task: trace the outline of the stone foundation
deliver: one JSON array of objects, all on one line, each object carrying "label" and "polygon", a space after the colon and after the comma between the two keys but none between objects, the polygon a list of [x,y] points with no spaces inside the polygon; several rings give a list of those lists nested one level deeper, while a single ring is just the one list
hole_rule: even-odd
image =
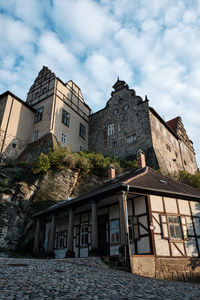
[{"label": "stone foundation", "polygon": [[145,255],[133,255],[131,259],[132,267],[132,272],[139,275],[149,277],[153,277],[165,279],[185,281],[194,282],[200,282],[200,258],[158,258],[153,256]]}]

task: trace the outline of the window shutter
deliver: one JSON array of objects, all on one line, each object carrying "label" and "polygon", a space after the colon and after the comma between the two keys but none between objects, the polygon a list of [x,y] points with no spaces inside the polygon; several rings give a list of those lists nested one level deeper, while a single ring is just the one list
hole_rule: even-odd
[{"label": "window shutter", "polygon": [[169,239],[168,226],[167,221],[167,217],[164,215],[160,215],[160,221],[161,225],[162,237],[164,239]]},{"label": "window shutter", "polygon": [[188,239],[188,231],[187,227],[186,218],[185,217],[181,217],[181,223],[182,227],[183,239]]}]

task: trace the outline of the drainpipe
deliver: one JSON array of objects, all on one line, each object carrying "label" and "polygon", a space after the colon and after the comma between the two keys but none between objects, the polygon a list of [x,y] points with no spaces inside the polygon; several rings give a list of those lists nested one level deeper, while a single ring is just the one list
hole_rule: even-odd
[{"label": "drainpipe", "polygon": [[127,199],[129,191],[129,185],[127,185],[127,189],[126,190],[124,200],[125,198],[125,206],[126,222],[126,244],[128,248],[127,250],[128,266],[131,273],[132,273],[132,265],[131,260],[132,262],[131,255],[131,250],[129,236],[128,219],[128,214]]}]

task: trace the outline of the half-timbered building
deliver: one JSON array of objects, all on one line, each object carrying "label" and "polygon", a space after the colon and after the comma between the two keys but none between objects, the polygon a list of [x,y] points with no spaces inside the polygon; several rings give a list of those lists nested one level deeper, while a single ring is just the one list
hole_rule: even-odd
[{"label": "half-timbered building", "polygon": [[179,278],[196,276],[198,269],[200,250],[200,191],[162,175],[146,165],[144,155],[141,150],[138,154],[138,169],[133,169],[115,178],[113,165],[109,170],[110,178],[99,187],[75,199],[66,200],[32,216],[37,222],[34,246],[34,255],[46,252],[47,256],[53,254],[57,259],[71,256],[80,257],[86,257],[90,255],[96,255],[110,257],[118,257],[121,262],[126,264],[133,273],[154,277]]}]

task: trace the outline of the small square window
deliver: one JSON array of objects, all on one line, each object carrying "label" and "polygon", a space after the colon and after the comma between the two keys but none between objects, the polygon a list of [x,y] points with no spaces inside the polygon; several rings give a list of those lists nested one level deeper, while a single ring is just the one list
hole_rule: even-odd
[{"label": "small square window", "polygon": [[68,143],[67,142],[67,138],[66,134],[62,133],[61,136],[61,142],[64,144]]},{"label": "small square window", "polygon": [[67,111],[63,109],[62,112],[62,123],[68,127],[69,127],[70,119],[70,115]]},{"label": "small square window", "polygon": [[123,110],[126,111],[128,110],[129,106],[130,105],[126,104],[123,106]]},{"label": "small square window", "polygon": [[42,120],[43,112],[43,107],[42,107],[38,109],[37,110],[35,114],[34,123],[36,123]]},{"label": "small square window", "polygon": [[84,125],[80,123],[79,136],[85,140],[86,136],[86,129]]}]

